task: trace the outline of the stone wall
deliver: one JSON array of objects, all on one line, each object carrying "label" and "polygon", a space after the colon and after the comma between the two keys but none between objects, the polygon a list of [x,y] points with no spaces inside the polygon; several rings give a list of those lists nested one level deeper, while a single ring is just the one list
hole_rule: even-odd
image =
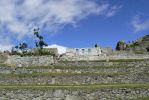
[{"label": "stone wall", "polygon": [[108,48],[101,48],[101,53],[106,54],[111,54],[113,51],[114,50],[110,47],[106,47]]},{"label": "stone wall", "polygon": [[49,84],[96,84],[103,84],[126,83],[149,83],[149,66],[148,68],[149,63],[147,59],[146,61],[142,61],[122,62],[77,62],[66,62],[68,63],[62,62],[60,63],[55,65],[55,66],[59,66],[59,68],[54,68],[54,66],[45,67],[47,68],[45,70],[44,67],[33,67],[31,66],[26,68],[18,67],[14,67],[0,66],[0,74],[4,75],[0,77],[0,83],[3,84],[29,84],[44,84],[42,85]]},{"label": "stone wall", "polygon": [[0,78],[0,83],[3,84],[7,85],[14,84],[24,84],[22,85],[30,84],[47,85],[55,84],[58,85],[67,85],[72,84],[76,85],[85,84],[85,85],[90,84],[125,84],[127,83],[134,84],[132,83],[136,84],[136,83],[140,84],[149,83],[149,81],[148,74],[143,74],[139,73],[141,74],[122,74],[118,75],[110,74],[104,74],[106,75],[101,74],[97,75],[99,74],[93,75],[94,74],[89,75],[83,74],[67,74],[53,75],[55,74],[47,75],[47,76],[44,74],[35,74],[31,76],[24,75],[24,77],[20,75],[16,76],[14,75],[9,76],[7,75]]},{"label": "stone wall", "polygon": [[48,66],[54,63],[55,63],[54,57],[49,55],[50,56],[46,55],[48,56],[24,56],[24,57],[13,55],[15,56],[7,56],[9,57],[5,60],[5,64],[12,66],[24,67],[33,66]]},{"label": "stone wall", "polygon": [[67,48],[66,51],[66,55],[69,56],[76,56],[74,55],[78,56],[76,55],[80,56],[78,55],[86,56],[84,55],[91,56],[95,56],[101,54],[101,48],[100,47],[97,47],[93,48]]},{"label": "stone wall", "polygon": [[136,54],[129,52],[119,52],[113,51],[113,52],[108,54],[104,53],[103,53],[96,55],[73,55],[72,53],[70,57],[70,55],[68,56],[67,54],[62,56],[60,59],[60,60],[65,61],[77,61],[84,60],[88,61],[101,60],[108,60],[112,59],[110,60],[123,59],[149,59],[149,54]]},{"label": "stone wall", "polygon": [[51,55],[58,55],[58,49],[56,48],[45,48],[41,49],[39,48],[35,48],[31,50],[32,53],[36,55],[40,55],[40,53]]},{"label": "stone wall", "polygon": [[[145,97],[149,96],[149,90],[148,86],[149,80],[149,60],[147,59],[122,60],[104,61],[60,61],[52,65],[54,61],[52,56],[32,56],[28,57],[12,56],[8,56],[7,61],[6,59],[6,64],[10,64],[11,66],[0,64],[0,81],[1,85],[0,92],[0,100],[57,100],[114,100],[119,98],[123,100],[141,97]],[[23,87],[33,85],[26,89]],[[107,86],[114,85],[114,87],[110,88]],[[81,87],[88,86],[88,89]],[[138,84],[138,87],[135,87],[136,84]],[[56,87],[61,86],[61,89]],[[76,88],[72,87],[78,86],[80,86]],[[97,85],[100,87],[96,88],[96,86]],[[104,88],[100,88],[104,85]],[[9,89],[3,89],[4,87]],[[69,88],[63,88],[65,87],[71,87]],[[131,86],[126,87],[131,84]]]},{"label": "stone wall", "polygon": [[8,55],[7,54],[1,53],[0,54],[0,62],[1,64],[5,63],[6,59],[7,61]]},{"label": "stone wall", "polygon": [[120,66],[101,66],[103,67],[97,66],[92,67],[94,66],[87,67],[83,66],[77,67],[79,66],[70,67],[69,69],[68,65],[66,68],[62,66],[58,68],[53,68],[53,66],[50,66],[45,68],[41,66],[40,68],[33,67],[29,68],[31,67],[24,68],[24,67],[19,68],[21,67],[9,67],[5,66],[5,67],[1,65],[0,68],[0,75],[1,73],[6,74],[12,74],[10,73],[17,74],[24,74],[39,73],[73,73],[71,74],[78,73],[78,74],[85,73],[94,73],[99,74],[106,73],[108,76],[108,74],[117,73],[139,73],[144,72],[149,73],[149,67],[145,66],[135,66],[137,67],[131,66],[124,66],[126,67]]},{"label": "stone wall", "polygon": [[136,60],[138,59],[130,60],[132,59],[128,60],[126,60],[122,61],[124,60],[120,61],[122,60],[117,61],[119,60],[115,61],[117,60],[109,61],[61,61],[56,64],[58,66],[72,66],[77,67],[78,66],[82,67],[86,66],[87,68],[87,66],[91,67],[94,66],[92,67],[97,66],[99,67],[100,66],[104,68],[108,67],[109,66],[114,66],[114,67],[118,66],[122,66],[123,68],[123,66],[134,67],[149,66],[149,60],[147,59],[143,59],[145,60],[141,59]]},{"label": "stone wall", "polygon": [[134,89],[128,88],[121,88],[119,89],[102,89],[91,91],[93,90],[60,90],[62,89],[54,90],[26,90],[28,89],[20,90],[0,90],[0,100],[33,100],[106,100],[123,99],[121,100],[137,98],[141,97],[145,97],[149,96],[149,89],[135,88]]},{"label": "stone wall", "polygon": [[60,60],[65,61],[72,61],[87,60],[92,60],[90,61],[98,60],[102,60],[117,59],[149,59],[149,54],[147,53],[136,53],[129,51],[116,51],[109,47],[110,48],[106,48],[97,47],[93,48],[67,48],[66,50],[66,54],[63,55],[60,59]]},{"label": "stone wall", "polygon": [[111,54],[107,55],[107,59],[149,59],[149,54],[136,54],[131,52],[123,51],[113,51]]}]

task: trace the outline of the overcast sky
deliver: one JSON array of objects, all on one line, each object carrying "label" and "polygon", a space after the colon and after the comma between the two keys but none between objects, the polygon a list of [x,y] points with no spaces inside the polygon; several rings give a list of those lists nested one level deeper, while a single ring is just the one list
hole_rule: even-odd
[{"label": "overcast sky", "polygon": [[7,49],[14,45],[17,45],[22,42],[26,42],[30,47],[34,47],[35,38],[33,34],[33,28],[38,27],[40,28],[40,33],[45,37],[45,41],[50,45],[55,44],[61,45],[67,47],[92,47],[96,43],[104,47],[110,46],[114,48],[118,40],[123,40],[127,42],[134,40],[149,33],[149,0],[0,0],[0,50]]}]

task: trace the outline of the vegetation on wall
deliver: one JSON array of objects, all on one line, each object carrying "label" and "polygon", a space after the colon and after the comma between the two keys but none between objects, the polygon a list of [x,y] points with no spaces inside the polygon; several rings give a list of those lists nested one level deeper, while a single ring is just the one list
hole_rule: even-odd
[{"label": "vegetation on wall", "polygon": [[130,41],[127,43],[123,41],[119,41],[116,46],[116,50],[119,51],[124,51],[122,50],[127,51],[131,51],[136,54],[141,54],[149,52],[149,35],[147,35],[143,37],[131,42]]},{"label": "vegetation on wall", "polygon": [[27,53],[28,48],[27,50],[28,46],[28,44],[26,43],[21,43],[17,46],[13,47],[11,53],[13,54],[26,53]]},{"label": "vegetation on wall", "polygon": [[126,43],[123,41],[119,41],[116,46],[116,50],[120,51],[121,50],[125,50],[126,48]]},{"label": "vegetation on wall", "polygon": [[34,29],[34,35],[36,36],[35,47],[37,48],[31,49],[28,48],[28,44],[26,43],[21,43],[17,46],[13,47],[12,50],[11,54],[14,55],[26,56],[30,56],[34,55],[35,56],[50,55],[55,56],[57,52],[57,50],[55,49],[50,48],[52,49],[43,49],[44,46],[48,46],[47,42],[46,44],[42,35],[40,35],[38,31],[39,31],[39,27],[38,29]]}]

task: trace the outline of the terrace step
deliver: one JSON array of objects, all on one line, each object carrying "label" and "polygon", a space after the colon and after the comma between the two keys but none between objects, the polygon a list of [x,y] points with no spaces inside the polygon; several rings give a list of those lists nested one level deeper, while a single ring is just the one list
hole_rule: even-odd
[{"label": "terrace step", "polygon": [[[22,100],[62,100],[117,100],[115,99],[121,100],[122,98],[122,100],[139,98],[141,97],[141,99],[140,100],[148,100],[149,92],[149,84],[120,84],[112,85],[114,84],[111,84],[107,85],[51,85],[28,85],[0,85],[0,99],[3,100],[17,99]],[[138,100],[140,99],[136,99]]]},{"label": "terrace step", "polygon": [[149,59],[117,59],[119,60],[114,60],[104,61],[106,60],[102,61],[103,60],[99,61],[60,61],[55,65],[60,66],[80,66],[78,67],[83,66],[89,67],[87,66],[91,67],[94,66],[92,67],[97,66],[104,66],[102,67],[107,66],[125,66],[134,67],[139,66],[137,67],[142,66],[149,66]]},{"label": "terrace step", "polygon": [[41,73],[23,74],[0,74],[0,83],[3,84],[37,84],[100,84],[117,83],[148,83],[149,81],[149,74],[147,73],[127,73],[123,72],[125,73]]},{"label": "terrace step", "polygon": [[0,66],[0,73],[7,74],[13,73],[16,74],[22,74],[27,73],[25,74],[36,73],[49,73],[53,72],[54,73],[134,73],[149,72],[149,67],[147,66],[134,67],[124,66],[113,66],[103,67],[99,66],[91,67],[75,67],[71,66],[67,67],[55,66],[43,66],[31,67],[23,68],[15,67],[17,68],[13,67],[6,66],[4,67],[5,66]]}]

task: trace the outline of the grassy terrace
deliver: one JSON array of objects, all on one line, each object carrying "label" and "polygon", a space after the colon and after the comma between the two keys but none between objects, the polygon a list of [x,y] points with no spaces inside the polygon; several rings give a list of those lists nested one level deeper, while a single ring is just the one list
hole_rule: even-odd
[{"label": "grassy terrace", "polygon": [[[86,67],[82,66],[32,66],[28,67],[25,68],[29,69],[42,69],[40,68],[44,69],[48,69],[52,68],[53,69],[82,69],[89,68],[87,69],[92,68],[98,69],[105,68],[124,68],[122,67],[128,68],[128,66],[98,66],[92,67],[84,66]],[[139,61],[137,62],[142,61],[149,61],[149,59],[124,59],[112,60],[112,59],[108,61],[109,62],[134,62]],[[68,63],[83,62],[88,62],[86,63],[94,62],[108,62],[106,60],[97,60],[93,61],[58,61],[61,63]],[[0,67],[10,67],[12,66],[8,65],[0,63]]]},{"label": "grassy terrace", "polygon": [[32,84],[24,85],[19,84],[21,85],[17,84],[18,85],[0,85],[0,89],[2,90],[4,89],[13,90],[24,89],[35,90],[33,89],[42,90],[60,89],[65,90],[65,89],[68,90],[91,90],[106,89],[113,89],[124,88],[128,88],[133,89],[140,88],[149,89],[149,83],[145,84],[115,84],[99,85],[32,85],[34,84],[30,85]]},{"label": "grassy terrace", "polygon": [[[70,69],[74,70],[77,69],[75,70],[79,69],[77,70],[86,69],[98,69],[96,70],[101,69],[110,69],[123,68],[135,68],[132,66],[59,66],[53,65],[55,66],[34,66],[24,67],[22,68],[29,69],[59,69],[63,70]],[[10,66],[4,65],[2,66],[1,64],[0,67],[5,67],[10,68]],[[149,68],[149,66],[141,66],[144,67]]]},{"label": "grassy terrace", "polygon": [[[109,62],[129,62],[142,61],[148,61],[149,59],[109,59],[108,63]],[[59,62],[64,63],[71,62],[69,63],[78,62],[107,62],[107,60],[98,60],[90,61],[82,60],[80,61],[61,61]]]},{"label": "grassy terrace", "polygon": [[[135,68],[132,66],[91,66],[93,67],[87,66],[33,66],[25,68],[28,69],[109,69],[122,68]],[[149,68],[149,66],[142,66],[148,68]]]},{"label": "grassy terrace", "polygon": [[[26,68],[24,69],[32,70],[36,69],[40,70],[45,69],[50,69],[55,70],[53,69],[67,70],[88,70],[93,69],[97,70],[104,69],[119,69],[120,68],[124,69],[131,68],[135,68],[132,66],[91,66],[93,67],[87,66],[32,66],[28,67],[23,67],[23,69]],[[5,66],[7,65],[3,66],[0,65],[0,67],[4,67],[11,68],[10,66]],[[143,66],[141,67],[149,68],[149,66]],[[19,69],[21,69],[20,67]]]},{"label": "grassy terrace", "polygon": [[61,73],[55,72],[57,73],[38,73],[24,74],[6,74],[0,73],[0,77],[17,77],[21,78],[26,77],[32,77],[43,76],[41,77],[48,76],[73,76],[78,75],[83,76],[87,76],[102,75],[106,75],[104,76],[108,75],[115,76],[121,75],[125,75],[129,73],[123,72],[125,73],[88,73],[90,72],[84,73],[69,73],[71,72],[65,73]]},{"label": "grassy terrace", "polygon": [[[99,69],[108,68],[106,69],[110,68],[108,69],[113,68],[132,68],[134,67],[124,66],[95,66],[91,67],[87,66],[32,66],[30,67],[25,68],[28,69]],[[148,67],[148,66],[147,65],[147,67]]]}]

